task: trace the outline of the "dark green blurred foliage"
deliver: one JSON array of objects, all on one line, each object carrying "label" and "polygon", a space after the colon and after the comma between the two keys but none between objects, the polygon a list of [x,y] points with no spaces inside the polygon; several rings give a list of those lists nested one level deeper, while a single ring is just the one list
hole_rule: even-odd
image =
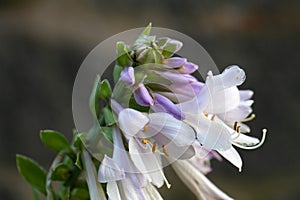
[{"label": "dark green blurred foliage", "polygon": [[[1,162],[0,199],[32,199],[31,189],[19,175],[15,166],[15,153],[21,153],[31,156],[49,168],[54,154],[42,147],[38,134],[40,129],[54,129],[67,134],[74,126],[72,116],[71,99],[73,82],[77,71],[81,63],[90,50],[107,37],[131,28],[146,26],[151,21],[156,26],[174,29],[192,37],[200,43],[209,53],[221,70],[231,64],[237,64],[244,68],[248,77],[242,88],[249,88],[255,91],[254,113],[258,117],[248,125],[252,126],[252,134],[259,137],[261,128],[267,127],[269,131],[267,140],[263,147],[257,150],[248,152],[239,150],[243,157],[244,163],[243,172],[239,173],[235,168],[225,161],[221,163],[213,162],[214,171],[209,176],[218,186],[237,199],[299,199],[300,165],[298,143],[300,139],[300,125],[299,121],[300,105],[300,86],[298,78],[300,71],[300,1],[241,1],[237,2],[219,1],[147,1],[143,2],[135,0],[125,2],[120,0],[102,1],[73,1],[69,0],[59,1],[0,1],[0,86],[1,90],[0,107],[0,125],[1,135],[0,146]],[[173,175],[173,171],[167,170],[172,184],[172,190],[161,189],[166,199],[193,199],[192,194]],[[70,139],[72,134],[65,136]]]}]

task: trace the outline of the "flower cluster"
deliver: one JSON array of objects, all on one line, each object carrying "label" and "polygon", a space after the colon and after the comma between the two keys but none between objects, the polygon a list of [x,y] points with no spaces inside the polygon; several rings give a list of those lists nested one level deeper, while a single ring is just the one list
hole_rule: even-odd
[{"label": "flower cluster", "polygon": [[105,155],[99,167],[98,174],[98,181],[105,184],[108,197],[113,200],[124,199],[134,200],[163,199],[157,190],[165,184],[168,188],[172,187],[163,171],[163,167],[170,164],[181,179],[199,199],[232,199],[206,178],[205,174],[211,171],[210,164],[210,159],[222,160],[221,156],[230,162],[241,171],[242,167],[242,159],[234,147],[246,149],[254,149],[263,144],[266,133],[264,128],[262,140],[246,135],[251,129],[244,123],[254,118],[251,106],[254,101],[250,99],[254,93],[250,90],[241,90],[237,89],[245,80],[245,71],[237,66],[230,66],[220,74],[214,76],[210,70],[204,82],[200,82],[194,75],[199,66],[181,57],[176,54],[184,45],[179,41],[168,38],[159,38],[149,35],[151,26],[148,26],[134,44],[129,46],[122,42],[117,43],[117,61],[114,71],[115,86],[109,99],[109,109],[113,117],[108,136],[114,145],[112,157]]}]

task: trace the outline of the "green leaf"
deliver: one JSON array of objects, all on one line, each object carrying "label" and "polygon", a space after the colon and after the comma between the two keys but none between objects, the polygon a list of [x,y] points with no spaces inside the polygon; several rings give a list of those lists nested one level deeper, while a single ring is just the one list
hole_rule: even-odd
[{"label": "green leaf", "polygon": [[77,151],[77,155],[76,159],[75,164],[78,168],[82,170],[83,169],[82,165],[81,156],[81,151],[79,151],[78,153]]},{"label": "green leaf", "polygon": [[54,169],[51,175],[51,180],[64,181],[68,179],[70,175],[70,169],[68,165],[61,163],[57,165]]},{"label": "green leaf", "polygon": [[65,149],[70,150],[72,150],[71,149],[70,145],[69,145],[67,140],[64,135],[56,131],[50,130],[42,130],[40,133],[40,137],[44,145],[50,149],[58,152]]},{"label": "green leaf", "polygon": [[117,64],[123,67],[127,67],[132,65],[133,63],[132,58],[130,56],[129,50],[124,42],[117,42],[116,51],[117,49]]},{"label": "green leaf", "polygon": [[17,155],[16,158],[17,165],[19,173],[21,174],[28,183],[32,185],[33,188],[39,191],[44,194],[46,194],[46,171],[37,163],[31,159],[25,156],[21,155]]},{"label": "green leaf", "polygon": [[42,200],[42,198],[40,196],[40,192],[33,188],[33,199],[36,200]]},{"label": "green leaf", "polygon": [[118,65],[115,65],[114,67],[113,74],[113,78],[115,83],[119,81],[120,75],[123,69],[124,68]]},{"label": "green leaf", "polygon": [[150,22],[147,27],[143,30],[142,35],[149,35],[152,27],[152,23]]},{"label": "green leaf", "polygon": [[112,127],[101,127],[103,135],[104,135],[106,139],[112,143],[113,143],[112,131]]},{"label": "green leaf", "polygon": [[100,94],[99,92],[100,98],[101,98],[106,101],[108,102],[111,96],[112,92],[112,90],[108,80],[107,79],[103,80],[100,84]]},{"label": "green leaf", "polygon": [[107,106],[106,106],[103,111],[104,118],[107,126],[110,126],[116,123],[117,119],[116,121],[116,116],[112,113],[111,109]]},{"label": "green leaf", "polygon": [[91,95],[90,94],[89,105],[91,111],[95,118],[96,117],[99,115],[100,110],[99,106],[98,101],[100,97],[99,92],[100,92],[99,87],[100,89],[100,77],[101,76],[97,75],[95,80]]},{"label": "green leaf", "polygon": [[83,188],[74,188],[71,193],[71,198],[69,199],[74,200],[89,200],[90,198],[88,190],[87,190]]}]

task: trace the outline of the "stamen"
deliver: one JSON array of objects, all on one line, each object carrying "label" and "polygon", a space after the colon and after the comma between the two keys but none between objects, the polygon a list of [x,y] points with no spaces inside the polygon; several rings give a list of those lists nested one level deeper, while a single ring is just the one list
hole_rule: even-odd
[{"label": "stamen", "polygon": [[216,115],[212,115],[211,120],[213,121]]},{"label": "stamen", "polygon": [[149,125],[145,125],[143,131],[146,132],[148,131],[149,127]]},{"label": "stamen", "polygon": [[251,114],[251,116],[247,118],[246,118],[240,122],[247,122],[252,120],[257,116],[255,114]]},{"label": "stamen", "polygon": [[208,113],[204,113],[204,116],[208,118]]},{"label": "stamen", "polygon": [[237,130],[237,126],[238,122],[236,121],[235,120],[233,128],[236,132]]},{"label": "stamen", "polygon": [[240,130],[241,126],[237,126],[237,130],[236,130],[239,134],[240,132]]},{"label": "stamen", "polygon": [[245,146],[245,144],[240,144],[233,142],[231,143],[238,147],[246,150],[250,150],[258,148],[264,143],[266,137],[267,131],[267,129],[263,129],[262,132],[263,136],[262,134],[262,138],[261,140],[258,144],[251,146]]},{"label": "stamen", "polygon": [[238,132],[234,132],[233,134],[237,133],[238,135],[231,139],[233,140],[237,139],[240,135],[241,134],[238,130]]},{"label": "stamen", "polygon": [[155,153],[156,151],[156,144],[158,143],[154,142],[153,141],[152,152]]},{"label": "stamen", "polygon": [[169,153],[165,145],[162,145],[162,147],[163,151],[166,156],[169,156]]},{"label": "stamen", "polygon": [[142,143],[145,144],[149,143],[150,141],[150,139],[142,139]]}]

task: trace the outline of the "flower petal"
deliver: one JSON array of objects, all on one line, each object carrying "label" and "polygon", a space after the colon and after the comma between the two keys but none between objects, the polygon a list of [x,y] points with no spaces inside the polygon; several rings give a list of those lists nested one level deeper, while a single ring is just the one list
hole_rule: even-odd
[{"label": "flower petal", "polygon": [[231,200],[233,199],[223,192],[218,188],[199,171],[191,164],[186,160],[182,160],[184,161],[177,161],[172,164],[172,166],[176,173],[180,178],[187,186],[196,196],[199,199],[205,199],[209,200],[218,199],[227,200]]},{"label": "flower petal", "polygon": [[163,135],[175,143],[176,145],[181,146],[191,145],[194,142],[195,138],[195,133],[194,131],[189,125],[182,121],[176,119],[170,115],[166,113],[152,113],[148,116],[150,121],[149,124],[149,130],[145,133],[149,133],[152,137],[153,136],[157,134],[161,134]]},{"label": "flower petal", "polygon": [[126,84],[130,86],[134,85],[135,84],[135,80],[134,71],[133,67],[127,67],[121,72],[120,77],[120,79]]},{"label": "flower petal", "polygon": [[184,65],[187,61],[186,58],[177,57],[173,57],[171,58],[165,59],[163,63],[168,67],[171,68],[177,68]]},{"label": "flower petal", "polygon": [[252,97],[254,92],[251,90],[239,90],[240,96],[241,101],[248,100]]},{"label": "flower petal", "polygon": [[157,93],[154,93],[154,105],[150,108],[156,112],[163,112],[167,113],[180,120],[181,119],[184,117],[183,114],[177,106],[171,101],[167,98]]},{"label": "flower petal", "polygon": [[109,199],[114,200],[122,200],[122,198],[121,198],[117,183],[114,181],[110,182],[108,182],[107,185],[107,192]]},{"label": "flower petal", "polygon": [[106,183],[107,182],[120,180],[125,178],[125,173],[123,169],[120,169],[120,168],[114,160],[105,155],[104,159],[102,161],[98,171],[98,181],[102,183]]},{"label": "flower petal", "polygon": [[129,150],[130,156],[135,165],[139,170],[141,172],[147,177],[148,177],[149,181],[151,182],[158,187],[161,187],[164,183],[165,178],[164,174],[162,170],[162,166],[159,157],[151,151],[151,149],[147,147],[147,144],[141,144],[141,143],[137,141],[137,139],[133,137],[129,141]]},{"label": "flower petal", "polygon": [[197,132],[197,138],[200,143],[201,144],[206,148],[209,150],[211,149],[220,150],[226,150],[230,148],[231,146],[231,135],[229,131],[226,127],[226,125],[224,125],[218,122],[210,120],[199,114],[198,119],[198,124],[196,124]]},{"label": "flower petal", "polygon": [[235,149],[236,148],[232,147],[229,149],[224,151],[218,150],[219,153],[226,159],[239,169],[240,172],[242,169],[242,160],[239,154]]},{"label": "flower petal", "polygon": [[119,125],[121,129],[127,136],[131,137],[135,135],[141,130],[142,130],[149,121],[148,117],[146,116],[142,113],[133,109],[127,108],[126,108],[119,113],[118,118]]},{"label": "flower petal", "polygon": [[253,146],[259,143],[260,142],[259,139],[243,134],[240,133],[238,136],[236,136],[238,133],[234,134],[232,136],[234,143],[243,144],[246,146]]},{"label": "flower petal", "polygon": [[153,100],[145,86],[142,84],[141,83],[138,87],[138,88],[135,89],[134,93],[134,97],[137,103],[143,106],[148,106],[153,105]]}]

